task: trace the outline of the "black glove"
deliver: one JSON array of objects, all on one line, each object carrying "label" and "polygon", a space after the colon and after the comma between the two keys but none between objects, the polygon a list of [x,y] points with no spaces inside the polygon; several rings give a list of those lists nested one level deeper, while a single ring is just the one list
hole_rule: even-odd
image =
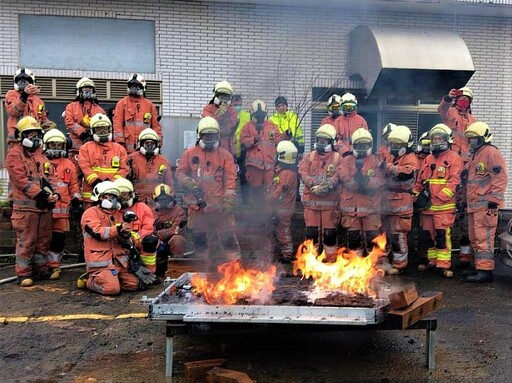
[{"label": "black glove", "polygon": [[83,207],[80,200],[78,198],[74,197],[71,201],[70,215],[74,218],[76,219],[76,218],[80,217],[83,211]]},{"label": "black glove", "polygon": [[188,221],[186,220],[182,220],[181,222],[180,220],[179,227],[180,229],[184,228],[187,225]]},{"label": "black glove", "polygon": [[50,194],[43,190],[41,190],[35,197],[36,203],[36,207],[39,209],[48,209],[50,206],[49,202],[48,204],[48,199],[50,195]]},{"label": "black glove", "polygon": [[20,100],[25,103],[27,102],[29,95],[30,94],[28,94],[23,91],[22,91],[20,95]]},{"label": "black glove", "polygon": [[89,130],[85,130],[79,135],[79,139],[85,142],[87,142],[91,140],[92,139],[91,134]]},{"label": "black glove", "polygon": [[498,204],[494,202],[488,202],[488,209],[490,210],[494,210],[498,208]]},{"label": "black glove", "polygon": [[96,185],[97,185],[103,181],[99,178],[97,178],[91,185],[92,188],[94,189]]}]

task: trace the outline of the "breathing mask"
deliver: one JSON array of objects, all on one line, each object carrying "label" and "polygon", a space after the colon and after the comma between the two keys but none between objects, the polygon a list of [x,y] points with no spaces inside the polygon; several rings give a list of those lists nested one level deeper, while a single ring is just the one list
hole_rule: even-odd
[{"label": "breathing mask", "polygon": [[153,140],[144,140],[141,144],[140,148],[139,150],[142,155],[149,156],[155,156],[159,154],[159,149],[157,143]]},{"label": "breathing mask", "polygon": [[113,196],[107,196],[106,198],[102,199],[100,206],[102,208],[108,210],[120,210],[122,205],[118,202],[117,197]]},{"label": "breathing mask", "polygon": [[207,151],[212,151],[217,149],[219,145],[219,134],[217,133],[202,133],[199,142],[200,149],[201,148]]}]

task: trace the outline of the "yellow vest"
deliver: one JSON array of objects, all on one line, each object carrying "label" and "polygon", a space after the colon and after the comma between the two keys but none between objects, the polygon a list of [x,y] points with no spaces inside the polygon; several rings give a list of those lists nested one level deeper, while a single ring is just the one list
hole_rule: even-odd
[{"label": "yellow vest", "polygon": [[270,121],[277,125],[281,132],[281,133],[285,134],[289,130],[292,136],[291,140],[300,146],[304,146],[304,137],[302,129],[300,125],[299,120],[297,114],[290,110],[288,110],[285,114],[281,114],[276,112],[270,117]]},{"label": "yellow vest", "polygon": [[238,115],[239,119],[239,123],[237,128],[235,132],[235,153],[236,157],[240,157],[241,155],[241,144],[240,140],[242,129],[245,124],[251,120],[251,116],[249,112],[243,110],[241,111],[240,111]]}]

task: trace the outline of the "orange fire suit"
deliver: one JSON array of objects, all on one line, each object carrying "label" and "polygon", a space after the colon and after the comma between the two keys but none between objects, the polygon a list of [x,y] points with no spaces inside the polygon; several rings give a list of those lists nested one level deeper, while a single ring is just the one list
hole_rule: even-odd
[{"label": "orange fire suit", "polygon": [[227,106],[227,111],[223,112],[218,106],[212,102],[204,107],[200,118],[208,117],[212,117],[216,119],[220,127],[220,146],[232,154],[236,156],[236,148],[234,142],[234,135],[238,125],[238,114],[235,108],[231,105]]},{"label": "orange fire suit", "polygon": [[18,122],[23,116],[30,116],[36,119],[41,124],[45,123],[48,119],[47,113],[44,102],[38,96],[33,94],[28,96],[26,103],[20,99],[21,91],[9,90],[6,94],[4,103],[8,115],[7,128],[8,135],[7,142],[10,147],[17,142],[15,135],[15,129]]},{"label": "orange fire suit", "polygon": [[112,142],[99,143],[95,141],[91,141],[84,144],[79,150],[79,159],[78,164],[84,176],[82,187],[82,199],[89,203],[92,191],[92,184],[99,179],[102,181],[109,180],[113,181],[118,178],[126,178],[129,172],[128,157],[125,148],[118,143]]},{"label": "orange fire suit", "polygon": [[294,257],[292,233],[291,232],[291,221],[295,210],[295,206],[297,190],[297,176],[296,165],[286,164],[278,162],[274,170],[274,174],[272,182],[268,190],[268,201],[271,207],[276,226],[275,231],[276,238],[280,249],[280,256],[286,259],[290,259]]},{"label": "orange fire suit", "polygon": [[164,155],[159,154],[155,156],[145,156],[138,151],[129,155],[129,163],[131,167],[131,174],[130,178],[133,184],[134,188],[139,200],[145,203],[152,208],[154,208],[154,202],[152,199],[154,189],[159,184],[164,183],[168,185],[174,190],[174,183],[171,164]]},{"label": "orange fire suit", "polygon": [[121,289],[129,291],[134,291],[138,289],[139,283],[139,278],[128,270],[129,264],[128,250],[122,247],[127,240],[120,237],[117,226],[122,220],[122,213],[119,211],[105,210],[96,205],[91,207],[84,212],[81,221],[84,239],[84,252],[86,264],[86,269],[89,274],[87,282],[87,287],[91,290],[99,293],[103,295],[116,295],[120,293]]},{"label": "orange fire suit", "polygon": [[156,270],[156,274],[159,276],[163,276],[167,270],[168,258],[170,255],[174,257],[181,257],[184,255],[186,248],[185,228],[179,226],[182,222],[187,220],[185,212],[180,206],[175,206],[171,208],[164,208],[156,210],[155,215],[155,232],[160,242],[157,249]]},{"label": "orange fire suit", "polygon": [[65,244],[66,233],[70,231],[69,211],[72,198],[81,198],[80,190],[76,168],[72,161],[66,158],[53,158],[47,160],[43,166],[45,176],[49,179],[51,185],[54,192],[61,196],[52,210],[52,240],[48,256],[49,268],[60,268],[62,255]]},{"label": "orange fire suit", "polygon": [[158,112],[154,104],[148,99],[144,97],[137,97],[128,95],[121,99],[116,105],[113,119],[114,137],[114,141],[125,146],[128,154],[133,153],[136,149],[138,137],[141,131],[147,128],[153,129],[162,140],[162,130],[158,120]]},{"label": "orange fire suit", "polygon": [[48,266],[47,259],[51,238],[51,207],[37,208],[35,197],[42,191],[42,181],[44,177],[43,168],[46,159],[40,148],[31,153],[18,143],[10,148],[6,157],[6,166],[12,187],[13,211],[11,218],[12,226],[16,233],[16,262],[15,271],[18,276],[30,276],[40,273],[46,273]]},{"label": "orange fire suit", "polygon": [[258,204],[263,207],[263,198],[266,188],[271,184],[274,171],[276,148],[277,144],[283,139],[283,135],[279,131],[278,126],[267,120],[263,124],[262,131],[257,131],[255,121],[248,122],[242,129],[241,140],[242,145],[247,149],[246,160],[246,172],[247,180],[251,188],[253,200],[252,202]]},{"label": "orange fire suit", "polygon": [[437,110],[444,124],[452,129],[453,139],[452,150],[461,156],[466,161],[469,153],[469,149],[467,141],[464,134],[468,126],[477,121],[477,120],[469,111],[465,113],[461,113],[456,107],[452,106],[452,100],[447,101],[443,98],[438,107]]},{"label": "orange fire suit", "polygon": [[80,147],[85,143],[79,137],[81,134],[90,129],[89,123],[89,119],[96,114],[99,113],[105,114],[105,112],[97,103],[86,100],[82,101],[78,100],[67,104],[65,111],[65,124],[69,132],[69,137],[72,142],[72,146],[69,150],[69,157],[76,165],[78,162],[78,154]]},{"label": "orange fire suit", "polygon": [[[216,264],[240,258],[240,249],[235,231],[236,227],[235,219],[232,212],[236,199],[236,170],[233,157],[225,148],[218,148],[212,151],[207,151],[196,146],[186,150],[183,154],[176,172],[176,177],[181,186],[185,188],[184,202],[188,205],[189,226],[192,231],[196,256]],[[206,203],[206,207],[202,210],[197,206],[198,198],[198,192],[202,193],[202,197]],[[221,250],[221,254],[213,252],[214,243],[219,243]]]},{"label": "orange fire suit", "polygon": [[[376,155],[372,155],[364,157],[356,158],[352,152],[347,152],[342,158],[338,168],[341,183],[343,187],[340,198],[340,209],[342,214],[341,225],[347,229],[347,248],[357,251],[360,255],[364,255],[366,247],[366,252],[370,252],[373,248],[373,241],[378,235],[381,228],[381,189],[384,183],[384,177],[382,172],[379,168],[379,161]],[[365,239],[365,244],[363,241],[363,235]]]},{"label": "orange fire suit", "polygon": [[334,126],[337,132],[337,141],[335,146],[341,155],[351,150],[350,149],[350,140],[352,135],[357,129],[362,128],[368,130],[368,126],[366,120],[356,112],[344,115],[339,117],[335,122]]},{"label": "orange fire suit", "polygon": [[474,252],[475,266],[476,270],[494,270],[495,265],[494,258],[494,245],[496,229],[498,221],[498,209],[489,208],[489,202],[496,204],[498,208],[504,207],[504,193],[507,187],[508,179],[504,158],[496,147],[488,144],[484,144],[474,152],[467,166],[468,174],[467,197],[467,205],[469,229],[468,230],[472,248]]},{"label": "orange fire suit", "polygon": [[[341,161],[341,157],[339,153],[335,152],[320,153],[315,150],[305,156],[301,162],[299,168],[299,174],[304,185],[303,198],[305,225],[306,223],[306,237],[313,240],[314,244],[318,243],[319,236],[322,235],[323,239],[323,247],[328,258],[335,256],[337,252],[337,226],[339,222],[339,212],[337,207],[339,204],[339,175],[336,170]],[[320,192],[314,191],[319,187],[324,189]]]},{"label": "orange fire suit", "polygon": [[341,115],[339,115],[335,118],[334,118],[330,115],[329,115],[325,117],[321,120],[320,126],[327,124],[329,124],[333,126],[335,126],[336,120],[343,116]]},{"label": "orange fire suit", "polygon": [[[434,265],[438,268],[447,269],[451,268],[451,229],[454,223],[456,206],[455,195],[457,187],[460,183],[460,176],[463,166],[462,158],[455,152],[451,150],[446,150],[439,153],[437,157],[432,154],[428,155],[418,177],[413,190],[414,195],[418,196],[424,187],[428,184],[430,189],[430,200],[431,206],[422,210],[422,230],[428,232],[427,257],[430,265]],[[424,237],[427,238],[426,232]]]},{"label": "orange fire suit", "polygon": [[383,218],[383,225],[391,240],[392,258],[392,266],[397,269],[406,269],[408,262],[408,246],[407,237],[412,228],[413,203],[412,190],[416,181],[416,172],[418,168],[418,161],[415,153],[408,153],[399,157],[390,156],[384,167],[385,181],[382,212]]}]

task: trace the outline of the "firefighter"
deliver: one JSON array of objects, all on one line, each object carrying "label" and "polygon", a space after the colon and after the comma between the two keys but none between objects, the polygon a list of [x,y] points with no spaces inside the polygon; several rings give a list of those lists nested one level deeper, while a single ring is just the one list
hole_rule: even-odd
[{"label": "firefighter", "polygon": [[154,203],[152,199],[154,188],[159,184],[164,183],[168,185],[173,189],[174,183],[171,164],[164,155],[160,154],[160,138],[156,132],[150,128],[146,128],[138,135],[138,150],[129,156],[129,163],[131,167],[131,171],[130,178],[133,184],[138,199],[154,209]]},{"label": "firefighter", "polygon": [[118,102],[115,107],[113,120],[114,132],[114,141],[124,146],[128,154],[130,154],[136,151],[137,139],[141,131],[147,128],[153,129],[162,140],[162,130],[158,120],[158,113],[156,107],[150,100],[146,98],[146,80],[139,74],[132,74],[127,82],[127,95]]},{"label": "firefighter", "polygon": [[18,143],[15,137],[15,131],[18,121],[25,116],[30,116],[37,120],[39,124],[48,125],[49,121],[44,103],[38,95],[40,92],[40,87],[35,84],[36,80],[32,71],[27,68],[19,68],[14,75],[14,89],[7,92],[5,98],[5,107],[8,115],[7,128],[8,135],[7,140],[9,148],[13,145]]},{"label": "firefighter", "polygon": [[400,274],[406,269],[408,262],[408,235],[412,228],[413,203],[412,194],[412,189],[416,181],[416,175],[418,164],[416,156],[412,149],[413,141],[410,129],[406,126],[398,125],[393,128],[388,137],[390,155],[387,161],[382,161],[380,165],[385,177],[385,182],[382,211],[384,228],[391,241],[392,261],[392,268],[387,272],[392,275]]},{"label": "firefighter", "polygon": [[358,105],[357,99],[353,94],[346,92],[341,98],[341,108],[343,115],[341,118],[337,119],[335,126],[337,133],[337,141],[336,145],[340,154],[342,155],[350,150],[350,140],[352,135],[357,129],[362,128],[368,130],[368,126],[366,120],[357,113]]},{"label": "firefighter", "polygon": [[213,92],[213,96],[208,105],[204,106],[201,116],[202,118],[207,117],[212,117],[219,123],[220,131],[220,146],[235,156],[236,152],[234,142],[234,135],[238,125],[238,114],[235,108],[231,104],[231,98],[233,94],[233,89],[231,85],[228,81],[219,81],[214,87]]},{"label": "firefighter", "polygon": [[327,102],[327,106],[328,116],[323,118],[320,125],[329,124],[335,126],[336,121],[341,115],[341,106],[342,100],[340,95],[334,94],[329,98]]},{"label": "firefighter", "polygon": [[[428,131],[424,133],[419,137],[417,147],[416,154],[418,162],[418,169],[420,170],[422,169],[425,162],[426,157],[431,153],[431,145],[429,136],[429,132]],[[419,175],[419,171],[417,175],[418,177]]]},{"label": "firefighter", "polygon": [[251,121],[246,124],[242,129],[241,140],[242,146],[247,150],[246,163],[246,175],[250,188],[251,204],[255,207],[261,208],[265,206],[264,201],[265,191],[271,185],[274,170],[276,150],[276,146],[283,137],[276,125],[267,119],[267,109],[265,103],[260,100],[255,100],[251,106]]},{"label": "firefighter", "polygon": [[377,156],[372,154],[373,139],[371,134],[366,128],[359,128],[351,135],[351,143],[352,149],[343,156],[338,168],[341,183],[343,187],[340,199],[340,207],[342,215],[341,224],[347,231],[347,245],[348,249],[355,251],[361,256],[367,255],[373,248],[373,241],[378,235],[381,228],[381,189],[384,183],[384,179]]},{"label": "firefighter", "polygon": [[234,141],[236,162],[239,168],[238,173],[240,184],[241,194],[244,205],[249,204],[249,195],[248,184],[246,176],[246,168],[245,164],[247,151],[241,144],[241,135],[243,126],[251,120],[251,113],[243,109],[242,104],[242,99],[241,95],[233,95],[231,104],[236,110],[238,114],[238,125],[235,134]]},{"label": "firefighter", "polygon": [[69,157],[76,166],[78,162],[78,153],[80,148],[84,143],[92,140],[90,125],[90,121],[91,117],[98,113],[106,114],[105,112],[98,104],[95,83],[87,77],[82,77],[76,84],[76,96],[75,100],[67,105],[65,111],[64,116],[65,124],[68,130],[68,135],[72,142],[72,146],[69,151]]},{"label": "firefighter", "polygon": [[299,118],[297,114],[291,110],[288,109],[288,100],[283,96],[278,96],[275,100],[275,106],[276,110],[269,120],[274,123],[278,127],[281,134],[285,135],[287,139],[293,142],[298,149],[299,157],[300,158],[304,152],[305,147],[303,131],[301,127]]},{"label": "firefighter", "polygon": [[279,248],[279,260],[284,263],[288,263],[292,261],[295,255],[293,247],[293,242],[291,230],[291,221],[295,210],[295,206],[297,189],[297,162],[298,150],[292,142],[286,140],[277,143],[277,158],[272,183],[268,189],[267,195],[267,199],[272,209],[275,226],[275,234]]},{"label": "firefighter", "polygon": [[184,231],[187,223],[187,218],[184,210],[176,204],[176,200],[172,188],[168,185],[162,183],[154,188],[153,199],[155,206],[155,233],[159,240],[159,244],[157,248],[156,269],[156,275],[159,277],[164,277],[168,267],[168,257],[183,257],[186,249],[186,240]]},{"label": "firefighter", "polygon": [[124,222],[120,211],[121,205],[118,200],[120,192],[117,186],[111,181],[103,181],[94,186],[91,198],[94,202],[93,206],[87,209],[82,216],[81,224],[84,235],[84,249],[87,272],[78,278],[77,285],[80,289],[84,287],[104,295],[118,295],[121,290],[134,291],[139,288],[139,278],[129,271],[129,249],[131,245],[131,227],[129,222]]},{"label": "firefighter", "polygon": [[472,156],[466,168],[468,180],[467,189],[467,206],[469,229],[469,236],[474,254],[474,264],[476,270],[466,277],[466,281],[476,283],[493,281],[493,271],[495,267],[494,254],[494,245],[496,229],[498,221],[498,209],[504,207],[504,195],[508,181],[506,166],[504,158],[497,148],[491,144],[492,136],[489,126],[482,122],[476,122],[468,126],[465,133]]},{"label": "firefighter", "polygon": [[[176,177],[181,186],[187,191],[183,199],[188,206],[189,227],[192,231],[195,253],[197,257],[206,259],[208,267],[213,267],[220,263],[240,258],[240,249],[235,231],[236,225],[233,213],[236,203],[236,170],[233,157],[226,149],[219,147],[220,141],[220,129],[217,120],[212,117],[204,117],[199,121],[197,129],[199,139],[196,146],[185,150],[181,158],[176,173]],[[216,252],[212,249],[216,243],[220,246],[221,252]]]},{"label": "firefighter", "polygon": [[80,200],[81,196],[77,172],[76,168],[72,161],[67,158],[68,154],[66,149],[67,141],[65,135],[57,129],[51,129],[43,135],[43,151],[48,160],[44,162],[43,167],[44,174],[48,179],[55,193],[59,194],[59,199],[56,203],[52,211],[52,237],[50,247],[48,254],[48,261],[49,267],[52,271],[50,279],[59,279],[61,272],[61,261],[65,245],[65,241],[67,234],[70,230],[70,208],[79,209],[81,204]]},{"label": "firefighter", "polygon": [[383,128],[381,138],[382,136],[382,145],[378,148],[377,153],[379,160],[384,161],[388,161],[390,158],[390,152],[388,138],[393,129],[398,125],[391,123],[389,123]]},{"label": "firefighter", "polygon": [[463,158],[466,163],[468,159],[469,150],[467,142],[465,138],[464,133],[468,126],[476,121],[476,119],[471,112],[471,105],[473,98],[473,91],[468,87],[464,87],[459,89],[451,89],[448,94],[443,97],[437,109],[443,123],[452,129],[453,139],[452,149]]},{"label": "firefighter", "polygon": [[305,187],[303,193],[304,216],[306,227],[306,239],[313,240],[314,245],[319,247],[320,239],[328,262],[336,261],[337,247],[337,227],[339,220],[339,213],[337,208],[339,204],[339,175],[336,169],[340,163],[341,157],[334,149],[334,145],[336,137],[336,129],[331,125],[327,124],[320,127],[316,133],[315,149],[303,158],[299,167],[299,173]]},{"label": "firefighter", "polygon": [[19,120],[13,133],[18,144],[12,145],[6,156],[6,166],[12,187],[13,209],[11,220],[12,226],[16,234],[16,264],[15,268],[18,284],[22,287],[33,286],[33,278],[46,279],[50,277],[47,258],[51,240],[51,211],[59,197],[52,189],[44,174],[43,164],[47,161],[42,151],[41,146],[43,131],[38,121],[29,115]]},{"label": "firefighter", "polygon": [[85,203],[85,207],[90,207],[91,193],[94,187],[99,183],[106,180],[113,180],[121,177],[125,178],[129,173],[128,158],[125,148],[116,142],[112,142],[112,125],[110,119],[104,114],[98,113],[91,118],[90,125],[91,134],[94,140],[85,143],[79,150],[78,162],[80,169],[84,176],[82,184],[82,199]]},{"label": "firefighter", "polygon": [[461,157],[449,148],[453,140],[451,129],[446,125],[441,123],[434,126],[429,133],[432,153],[427,157],[418,177],[413,192],[416,198],[416,207],[422,209],[422,230],[428,232],[423,234],[428,240],[427,249],[428,265],[420,264],[417,270],[422,271],[437,269],[442,277],[453,278],[451,267],[451,229],[454,223],[456,206],[455,199],[456,190],[460,182],[460,178],[463,165]]},{"label": "firefighter", "polygon": [[[138,201],[133,185],[130,181],[124,178],[118,178],[113,182],[119,190],[119,202],[121,205],[121,213],[134,212],[137,219],[131,222],[131,241],[137,252],[137,258],[140,258],[140,267],[145,267],[143,276],[147,277],[150,271],[153,275],[156,271],[156,250],[158,243],[158,238],[153,234],[154,230],[154,216],[151,208],[144,203]],[[147,283],[142,277],[141,282],[141,287]],[[131,264],[131,271],[137,272]],[[159,283],[155,276],[153,283]]]}]

